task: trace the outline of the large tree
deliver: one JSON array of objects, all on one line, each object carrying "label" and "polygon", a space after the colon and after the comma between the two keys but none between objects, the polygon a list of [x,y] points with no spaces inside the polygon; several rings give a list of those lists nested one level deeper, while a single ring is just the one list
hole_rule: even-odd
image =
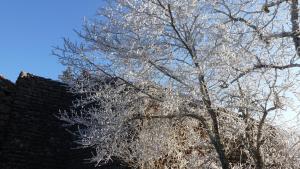
[{"label": "large tree", "polygon": [[55,49],[55,53],[65,65],[69,66],[65,80],[69,82],[72,91],[82,97],[75,101],[73,110],[62,114],[62,119],[78,126],[79,143],[88,147],[94,147],[97,153],[93,159],[101,165],[113,157],[119,157],[133,167],[148,168],[168,167],[173,168],[221,168],[225,169],[237,167],[272,168],[296,168],[300,166],[299,144],[296,135],[291,135],[287,129],[274,126],[281,115],[289,111],[297,111],[299,80],[299,47],[300,43],[299,32],[299,9],[297,0],[179,0],[112,0],[107,2],[105,7],[98,10],[97,16],[84,24],[82,31],[77,32],[82,39],[82,43],[75,43],[66,39],[64,46]]}]

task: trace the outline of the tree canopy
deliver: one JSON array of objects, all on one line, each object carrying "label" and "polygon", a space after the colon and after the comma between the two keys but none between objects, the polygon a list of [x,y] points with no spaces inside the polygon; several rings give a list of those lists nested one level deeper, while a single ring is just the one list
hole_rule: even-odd
[{"label": "tree canopy", "polygon": [[63,47],[57,47],[54,51],[64,65],[69,67],[64,80],[69,83],[73,92],[82,96],[74,102],[74,108],[69,112],[63,113],[61,118],[72,125],[78,125],[79,143],[86,147],[94,147],[97,153],[93,159],[100,165],[115,157],[122,159],[132,167],[147,168],[256,168],[296,168],[300,166],[299,135],[294,134],[289,130],[275,125],[282,115],[288,111],[299,112],[299,47],[300,43],[299,32],[299,13],[298,0],[180,0],[110,0],[104,7],[99,9],[95,18],[85,22],[82,30],[76,33],[83,39],[79,44],[66,39]]}]

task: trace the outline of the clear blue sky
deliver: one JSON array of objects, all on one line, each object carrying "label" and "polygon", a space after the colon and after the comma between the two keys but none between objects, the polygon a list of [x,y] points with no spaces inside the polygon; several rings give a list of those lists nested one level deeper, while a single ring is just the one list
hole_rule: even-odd
[{"label": "clear blue sky", "polygon": [[15,81],[21,70],[37,75],[55,79],[64,69],[55,56],[51,55],[52,46],[62,45],[62,37],[67,37],[76,40],[76,34],[72,31],[75,29],[80,29],[83,22],[83,17],[91,18],[96,14],[96,10],[103,4],[101,0],[0,0],[0,74],[13,81]]}]

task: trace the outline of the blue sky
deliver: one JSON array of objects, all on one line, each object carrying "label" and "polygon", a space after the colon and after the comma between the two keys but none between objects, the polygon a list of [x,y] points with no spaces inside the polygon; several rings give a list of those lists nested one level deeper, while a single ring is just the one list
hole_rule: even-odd
[{"label": "blue sky", "polygon": [[76,40],[77,39],[76,34],[72,31],[75,29],[80,30],[84,17],[90,18],[96,15],[96,11],[102,4],[101,0],[1,0],[0,3],[0,59],[0,74],[14,82],[21,70],[37,75],[49,78],[56,79],[59,74],[64,70],[64,67],[60,64],[55,56],[51,55],[52,46],[57,46],[62,44],[62,38],[65,37]]}]

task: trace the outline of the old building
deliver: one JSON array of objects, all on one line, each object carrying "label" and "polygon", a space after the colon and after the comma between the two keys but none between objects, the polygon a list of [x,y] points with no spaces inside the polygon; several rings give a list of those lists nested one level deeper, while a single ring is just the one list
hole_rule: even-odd
[{"label": "old building", "polygon": [[[95,168],[94,164],[89,163],[87,159],[93,154],[90,150],[78,149],[76,144],[73,142],[74,137],[63,128],[62,123],[57,117],[59,110],[63,110],[67,109],[71,106],[72,98],[72,94],[68,93],[66,84],[36,76],[23,72],[22,71],[15,84],[0,76],[0,169],[84,169]],[[107,165],[100,168],[121,168],[117,162],[113,165]]]}]

